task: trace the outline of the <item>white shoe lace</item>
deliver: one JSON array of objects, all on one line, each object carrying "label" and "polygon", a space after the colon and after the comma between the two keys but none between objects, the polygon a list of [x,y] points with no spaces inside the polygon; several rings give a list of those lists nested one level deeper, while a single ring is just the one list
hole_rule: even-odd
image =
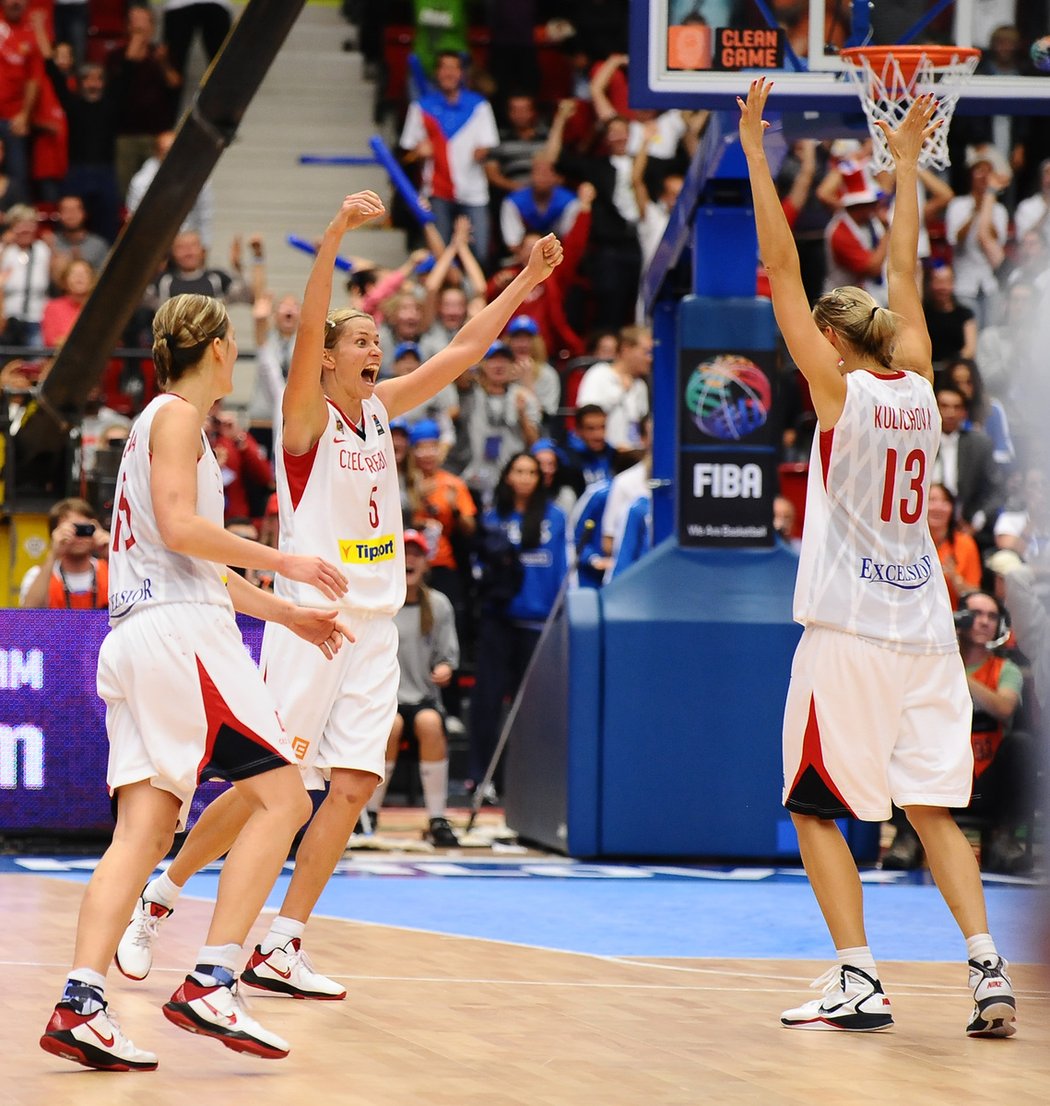
[{"label": "white shoe lace", "polygon": [[163,916],[155,916],[147,912],[143,912],[138,919],[138,924],[133,936],[133,943],[140,947],[149,948],[158,935],[159,924],[163,920]]},{"label": "white shoe lace", "polygon": [[829,968],[820,976],[809,985],[810,989],[821,991],[824,996],[840,988],[841,966],[836,964]]}]

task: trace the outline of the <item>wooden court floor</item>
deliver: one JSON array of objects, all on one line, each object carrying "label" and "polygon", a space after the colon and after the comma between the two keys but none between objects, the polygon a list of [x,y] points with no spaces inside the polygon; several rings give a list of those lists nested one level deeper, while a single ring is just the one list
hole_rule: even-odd
[{"label": "wooden court floor", "polygon": [[322,918],[310,922],[309,948],[320,969],[347,984],[349,999],[339,1003],[308,1003],[261,995],[251,1002],[253,1015],[291,1042],[291,1055],[278,1063],[249,1059],[169,1025],[159,1010],[186,971],[204,932],[211,905],[184,899],[163,933],[153,974],[139,985],[111,973],[109,995],[113,1010],[137,1044],[160,1054],[160,1068],[154,1073],[119,1074],[88,1071],[45,1054],[36,1044],[65,975],[82,885],[42,876],[0,875],[0,918],[5,986],[0,1018],[0,1105],[5,1106],[163,1106],[228,1103],[273,1106],[343,1103],[365,1106],[650,1106],[657,1104],[820,1104],[892,1103],[943,1106],[989,1101],[1013,1105],[1050,1103],[1050,988],[1041,969],[1015,964],[1013,977],[1020,990],[1020,1032],[1011,1040],[971,1041],[962,1032],[970,1007],[961,965],[883,962],[881,975],[894,1002],[896,1025],[892,1031],[870,1035],[791,1032],[778,1027],[779,1011],[807,998],[807,984],[828,965],[809,961],[631,960],[573,954]]}]

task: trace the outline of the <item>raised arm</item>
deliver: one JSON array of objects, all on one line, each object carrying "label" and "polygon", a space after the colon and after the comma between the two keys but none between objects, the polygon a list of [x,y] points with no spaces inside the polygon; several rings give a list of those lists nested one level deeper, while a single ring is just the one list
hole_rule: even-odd
[{"label": "raised arm", "polygon": [[765,157],[763,135],[768,124],[761,118],[773,83],[760,77],[751,83],[746,102],[737,97],[741,113],[739,125],[741,144],[747,160],[753,199],[760,255],[768,274],[776,320],[792,357],[809,384],[814,407],[822,429],[835,425],[845,400],[846,385],[838,367],[838,353],[814,322],[802,282],[797,250]]},{"label": "raised arm", "polygon": [[324,345],[325,321],[329,311],[333,281],[333,269],[343,235],[386,211],[381,200],[373,191],[364,191],[346,197],[339,210],[322,235],[305,289],[297,334],[282,405],[283,423],[283,445],[292,455],[301,455],[309,451],[322,434],[327,421],[327,409],[321,382],[321,364]]},{"label": "raised arm", "polygon": [[887,260],[888,307],[903,319],[894,353],[894,362],[897,367],[920,373],[932,382],[932,348],[917,282],[915,277],[920,217],[918,203],[918,159],[924,143],[944,121],[932,119],[937,106],[935,95],[925,94],[915,99],[900,126],[895,131],[883,122],[877,123],[885,134],[895,165],[896,191],[893,221],[889,233]]},{"label": "raised arm", "polygon": [[562,261],[562,246],[552,233],[538,241],[533,248],[526,266],[503,291],[500,295],[466,323],[449,345],[406,376],[385,380],[376,386],[375,393],[384,404],[390,417],[396,417],[430,399],[470,367],[478,363],[529,293],[547,278]]}]

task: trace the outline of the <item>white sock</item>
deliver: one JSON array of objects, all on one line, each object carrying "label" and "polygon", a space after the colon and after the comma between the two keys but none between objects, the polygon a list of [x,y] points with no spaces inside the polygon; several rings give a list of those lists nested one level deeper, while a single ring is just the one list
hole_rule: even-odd
[{"label": "white sock", "polygon": [[384,780],[378,784],[367,804],[367,809],[372,812],[379,812],[382,808],[386,793],[396,765],[396,761],[386,760],[385,765]]},{"label": "white sock", "polygon": [[967,952],[968,959],[988,963],[994,962],[998,956],[997,950],[993,939],[989,933],[979,933],[966,938]]},{"label": "white sock", "polygon": [[869,946],[836,949],[839,965],[849,966],[861,969],[874,978],[878,978],[878,971]]},{"label": "white sock", "polygon": [[196,964],[205,964],[225,968],[235,974],[241,965],[243,957],[243,947],[235,943],[231,943],[220,946],[202,946],[199,950],[196,960]]},{"label": "white sock", "polygon": [[85,968],[75,968],[68,973],[67,979],[77,982],[86,984],[100,991],[104,991],[106,982],[105,976],[91,969]]},{"label": "white sock", "polygon": [[274,920],[268,932],[261,945],[261,951],[265,954],[285,945],[294,938],[302,938],[306,923],[279,915]]},{"label": "white sock", "polygon": [[174,883],[165,871],[148,883],[143,893],[143,898],[147,901],[157,902],[169,909],[173,909],[181,892],[182,888]]},{"label": "white sock", "polygon": [[449,764],[447,757],[439,761],[420,761],[419,767],[425,807],[428,818],[444,817],[447,809]]}]

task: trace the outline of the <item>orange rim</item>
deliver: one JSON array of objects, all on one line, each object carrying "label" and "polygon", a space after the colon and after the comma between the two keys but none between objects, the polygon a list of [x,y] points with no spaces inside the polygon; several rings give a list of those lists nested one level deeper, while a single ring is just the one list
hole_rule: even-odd
[{"label": "orange rim", "polygon": [[972,47],[933,45],[912,46],[906,45],[879,45],[847,48],[841,51],[841,58],[859,68],[866,59],[874,72],[882,72],[887,61],[891,58],[896,59],[905,83],[912,80],[921,58],[925,56],[934,67],[942,68],[954,62],[980,57],[982,50]]}]

